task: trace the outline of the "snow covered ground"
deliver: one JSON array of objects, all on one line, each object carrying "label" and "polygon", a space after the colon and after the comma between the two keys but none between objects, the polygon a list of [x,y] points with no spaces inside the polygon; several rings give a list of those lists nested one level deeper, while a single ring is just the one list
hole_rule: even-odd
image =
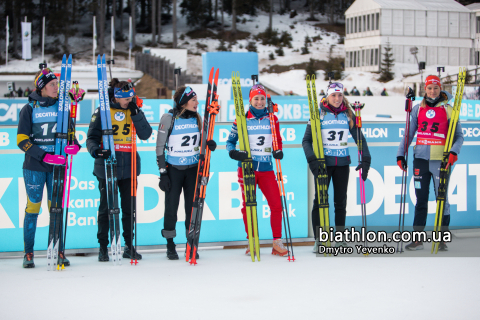
[{"label": "snow covered ground", "polygon": [[[261,262],[252,263],[250,257],[244,255],[244,249],[228,250],[201,250],[199,265],[194,267],[181,260],[168,262],[164,252],[143,253],[143,258],[137,266],[125,265],[114,267],[111,262],[99,263],[95,254],[85,257],[69,257],[73,265],[60,272],[47,272],[45,258],[35,258],[37,268],[22,270],[20,258],[0,259],[0,318],[5,320],[16,319],[220,319],[450,319],[480,319],[480,309],[478,305],[480,279],[478,268],[480,258],[437,258],[327,257],[316,257],[309,247],[295,247],[296,262],[287,262],[285,258],[270,255],[270,248],[262,248]],[[183,258],[183,250],[178,247],[179,255]]]},{"label": "snow covered ground", "polygon": [[[339,43],[340,36],[336,33],[327,31],[314,25],[328,23],[327,17],[316,13],[317,22],[306,21],[310,13],[304,12],[300,2],[292,2],[293,9],[297,9],[298,15],[291,19],[287,14],[281,15],[274,13],[273,18],[273,29],[279,32],[286,31],[292,35],[292,48],[284,48],[285,56],[280,57],[275,54],[275,60],[269,60],[268,56],[276,50],[275,46],[266,46],[256,42],[259,59],[259,71],[272,65],[291,65],[306,62],[311,58],[318,60],[327,60],[330,48],[332,47],[333,56],[344,56],[344,45]],[[404,90],[403,75],[414,74],[418,71],[416,64],[395,64],[393,71],[395,75],[395,79],[385,84],[377,81],[378,74],[357,71],[349,72],[344,72],[343,82],[349,91],[356,85],[361,92],[369,86],[374,95],[379,95],[385,87],[390,96],[403,95]],[[220,40],[209,38],[193,39],[186,35],[191,30],[185,17],[178,13],[178,48],[189,49],[188,62],[188,73],[200,75],[202,71],[202,58],[200,54],[204,52],[216,51],[220,44]],[[260,81],[287,92],[292,91],[296,94],[306,96],[306,89],[304,80],[305,70],[292,70],[278,74],[264,72],[260,74]],[[252,33],[247,39],[235,41],[230,50],[234,52],[246,52],[247,42],[256,41],[253,37],[267,28],[269,21],[268,13],[259,11],[257,16],[244,15],[239,17],[240,21],[237,25],[237,30]],[[73,52],[83,49],[75,55],[73,71],[95,71],[92,59],[92,50],[86,50],[92,46],[92,38],[77,36],[70,37],[69,44]],[[29,61],[17,60],[10,61],[8,66],[0,65],[0,73],[18,73],[33,72],[38,69],[38,64],[41,59],[39,50],[33,52],[33,59]],[[116,64],[112,67],[114,71],[128,71],[129,62],[121,55],[115,55]],[[171,43],[173,38],[171,23],[162,27],[162,42]],[[304,46],[304,41],[306,37],[320,39],[313,42],[309,54],[302,55],[300,48]],[[137,34],[136,39],[137,45],[144,46],[148,45],[151,40],[151,34]],[[323,79],[323,71],[319,71],[317,75],[317,86],[318,90],[325,88],[327,84]],[[110,55],[110,24],[106,27],[105,52]],[[116,50],[128,53],[128,41],[116,42]],[[81,19],[82,29],[91,28],[91,16],[86,15]],[[59,68],[60,61],[52,61],[51,56],[47,55],[46,59],[50,66]],[[435,66],[427,66],[424,75],[437,74]],[[128,36],[128,16],[124,13],[124,37]],[[444,75],[458,73],[458,67],[447,67]],[[224,14],[225,25],[229,31],[231,24],[231,16]],[[33,29],[33,41],[35,44],[38,38],[37,31]],[[5,43],[0,41],[0,50],[4,50]],[[53,41],[53,37],[47,36],[47,41]],[[221,15],[219,11],[217,19],[220,23]],[[217,29],[209,28],[214,33],[218,33]]]}]

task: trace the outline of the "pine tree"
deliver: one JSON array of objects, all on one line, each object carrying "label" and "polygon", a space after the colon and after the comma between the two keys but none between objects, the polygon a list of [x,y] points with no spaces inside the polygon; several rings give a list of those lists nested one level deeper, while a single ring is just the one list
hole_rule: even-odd
[{"label": "pine tree", "polygon": [[394,64],[392,49],[389,42],[387,42],[387,44],[384,48],[385,50],[383,60],[381,63],[380,72],[380,77],[377,81],[386,82],[390,81],[394,79],[394,74],[392,71]]}]

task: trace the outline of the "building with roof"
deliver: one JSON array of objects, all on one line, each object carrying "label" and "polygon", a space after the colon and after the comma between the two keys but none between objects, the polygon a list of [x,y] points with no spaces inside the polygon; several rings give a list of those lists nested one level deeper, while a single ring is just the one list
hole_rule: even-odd
[{"label": "building with roof", "polygon": [[474,45],[475,55],[475,59],[473,64],[478,65],[480,64],[480,3],[475,3],[465,6],[470,10],[475,13],[475,41]]},{"label": "building with roof", "polygon": [[346,55],[345,62],[346,70],[379,71],[385,45],[390,42],[395,63],[409,63],[416,64],[415,56],[410,52],[416,47],[418,61],[424,61],[428,65],[450,65],[454,66],[474,64],[476,21],[475,12],[453,0],[356,0],[345,12],[346,29],[345,46]]}]

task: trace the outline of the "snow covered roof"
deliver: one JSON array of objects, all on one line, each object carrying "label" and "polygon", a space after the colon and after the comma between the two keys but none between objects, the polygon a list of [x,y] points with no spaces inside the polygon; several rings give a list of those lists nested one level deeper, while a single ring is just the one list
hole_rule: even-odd
[{"label": "snow covered roof", "polygon": [[480,11],[480,3],[473,3],[466,6],[466,7],[471,10],[474,11]]},{"label": "snow covered roof", "polygon": [[470,12],[472,11],[454,0],[379,0],[357,0],[346,10],[345,15],[353,15],[358,12],[362,12],[374,9],[389,9],[408,10],[437,11]]}]

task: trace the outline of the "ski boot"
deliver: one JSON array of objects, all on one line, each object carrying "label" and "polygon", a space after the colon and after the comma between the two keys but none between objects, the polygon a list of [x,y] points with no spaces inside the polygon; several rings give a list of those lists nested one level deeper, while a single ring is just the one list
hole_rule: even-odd
[{"label": "ski boot", "polygon": [[313,248],[313,253],[318,253],[318,243],[316,240]]},{"label": "ski boot", "polygon": [[60,266],[64,265],[62,266],[70,266],[70,262],[65,256],[63,252],[59,252],[59,258],[58,265]]},{"label": "ski boot", "polygon": [[35,267],[34,260],[34,254],[32,253],[26,253],[24,256],[23,264],[23,268],[33,268]]},{"label": "ski boot", "polygon": [[140,260],[142,259],[142,255],[137,252],[136,251],[134,248],[130,248],[129,246],[125,246],[123,254],[123,258]]},{"label": "ski boot", "polygon": [[413,242],[408,245],[405,246],[405,250],[406,249],[411,251],[422,250],[424,249],[423,242],[419,241],[415,241],[417,242]]},{"label": "ski boot", "polygon": [[103,262],[107,262],[109,261],[108,248],[105,246],[100,246],[99,252],[98,261]]},{"label": "ski boot", "polygon": [[166,255],[167,253],[167,258],[170,260],[178,260],[179,258],[175,248],[175,244],[173,242],[171,243],[167,243],[167,250]]},{"label": "ski boot", "polygon": [[443,241],[439,243],[438,248],[439,251],[448,251],[448,248],[445,242],[444,243]]},{"label": "ski boot", "polygon": [[288,253],[288,251],[284,246],[281,239],[276,239],[278,240],[273,240],[272,256],[273,255],[286,256]]}]

